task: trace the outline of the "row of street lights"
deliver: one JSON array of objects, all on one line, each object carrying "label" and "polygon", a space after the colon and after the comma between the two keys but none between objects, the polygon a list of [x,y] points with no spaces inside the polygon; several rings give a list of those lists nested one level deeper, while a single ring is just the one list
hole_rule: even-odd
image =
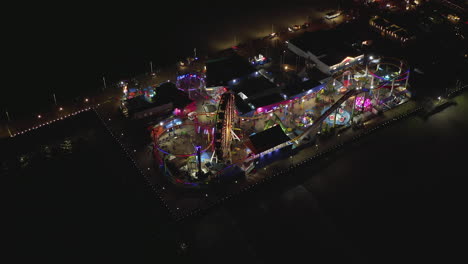
[{"label": "row of street lights", "polygon": [[[7,128],[11,137],[13,137],[17,135],[23,134],[41,127],[63,119],[77,114],[90,109],[92,107],[87,107],[89,108],[84,108],[82,109],[61,117],[57,117],[57,118],[40,124],[18,132],[13,134],[10,131],[8,124],[11,120],[8,110],[4,110],[7,118]],[[59,107],[57,111],[61,112],[65,109],[63,107]],[[43,115],[38,113],[37,118],[38,119],[42,119]],[[89,98],[85,98],[85,103],[89,102]],[[55,100],[55,96],[54,94],[54,98]]]},{"label": "row of street lights", "polygon": [[[14,134],[11,134],[10,137],[15,137],[15,136],[27,133],[27,132],[35,130],[43,126],[49,125],[55,122],[65,119],[69,117],[74,116],[85,111],[88,111],[92,109],[92,107],[88,107],[74,112],[70,114],[66,115],[62,117],[59,117],[53,120],[42,123],[36,126],[34,126],[28,129],[26,129]],[[40,119],[43,117],[40,115],[36,116]]]},{"label": "row of street lights", "polygon": [[[59,107],[58,110],[58,111],[62,112],[64,109],[63,107]],[[88,103],[89,101],[88,97],[87,99],[86,97],[84,100],[85,103]],[[39,113],[37,116],[38,119],[41,119],[42,117],[41,113],[40,115]],[[8,112],[6,112],[8,117],[8,121],[10,121],[8,114]]]}]

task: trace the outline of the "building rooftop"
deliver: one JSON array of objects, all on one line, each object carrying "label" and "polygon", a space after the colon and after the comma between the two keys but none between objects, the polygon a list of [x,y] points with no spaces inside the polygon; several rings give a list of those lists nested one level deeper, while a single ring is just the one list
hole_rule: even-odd
[{"label": "building rooftop", "polygon": [[250,97],[260,93],[264,93],[266,91],[276,88],[276,85],[266,78],[260,74],[255,74],[255,73],[250,76],[245,77],[240,79],[235,83],[230,86],[230,89],[237,94],[241,92],[248,97]]},{"label": "building rooftop", "polygon": [[275,126],[263,131],[249,137],[249,139],[246,143],[247,147],[255,154],[258,154],[275,147],[290,140],[290,139],[283,131],[279,125],[275,125]]},{"label": "building rooftop", "polygon": [[243,115],[254,110],[254,109],[251,108],[246,101],[245,101],[237,94],[235,94],[235,102],[237,110],[241,116],[242,115]]},{"label": "building rooftop", "polygon": [[131,113],[142,111],[165,103],[158,102],[152,103],[147,100],[144,95],[140,95],[126,100],[127,104],[127,108],[128,108]]},{"label": "building rooftop", "polygon": [[325,80],[323,79],[327,79],[329,76],[321,71],[317,68],[316,67],[312,67],[312,68],[307,69],[307,73],[308,77],[310,80],[314,80],[319,82]]},{"label": "building rooftop", "polygon": [[220,86],[224,86],[228,85],[228,82],[232,80],[252,73],[256,71],[256,70],[247,60],[235,54],[228,57],[224,57],[210,60],[206,61],[206,87]]},{"label": "building rooftop", "polygon": [[183,109],[186,106],[192,102],[186,93],[178,89],[174,83],[169,82],[165,82],[156,88],[156,95],[152,98],[154,102],[158,105],[166,104],[167,103],[172,102],[175,108]]},{"label": "building rooftop", "polygon": [[361,46],[363,41],[368,40],[373,38],[372,32],[358,23],[346,23],[333,29],[314,32],[305,32],[300,36],[291,40],[289,42],[306,52],[308,51],[318,57],[319,60],[330,66],[339,62],[347,56],[357,56],[356,48],[353,47],[356,43],[358,48]]},{"label": "building rooftop", "polygon": [[131,114],[143,111],[170,103],[174,106],[172,107],[182,109],[192,102],[192,101],[184,92],[177,89],[173,83],[168,82],[162,84],[156,88],[156,94],[150,100],[144,95],[137,96],[133,98],[126,100],[126,106],[130,114]]},{"label": "building rooftop", "polygon": [[298,83],[298,84],[290,85],[286,86],[283,90],[283,93],[287,95],[288,97],[300,94],[313,88],[317,87],[321,85],[321,83],[313,79],[309,79],[309,80],[302,82]]},{"label": "building rooftop", "polygon": [[277,93],[272,93],[274,94],[271,94],[259,97],[248,101],[248,103],[252,104],[255,108],[262,107],[278,103],[285,100],[282,96]]},{"label": "building rooftop", "polygon": [[299,48],[304,51],[310,51],[313,55],[319,56],[327,52],[328,48],[333,45],[333,41],[336,41],[336,37],[331,30],[320,30],[322,31],[310,32],[306,31],[300,36],[288,41]]}]

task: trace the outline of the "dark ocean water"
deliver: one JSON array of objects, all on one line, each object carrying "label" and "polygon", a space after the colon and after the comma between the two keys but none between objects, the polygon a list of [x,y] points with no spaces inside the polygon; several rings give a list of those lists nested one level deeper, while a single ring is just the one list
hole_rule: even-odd
[{"label": "dark ocean water", "polygon": [[[151,258],[151,248],[160,248],[160,257],[167,257],[163,252],[175,247],[174,241],[164,241],[164,229],[170,228],[169,218],[166,211],[158,201],[156,196],[144,179],[132,165],[130,161],[94,113],[90,111],[38,130],[22,137],[0,142],[0,175],[2,192],[8,199],[4,201],[2,208],[6,209],[2,233],[8,244],[5,250],[14,255],[15,263],[36,259],[63,262],[72,257],[76,260],[94,259],[141,262],[145,259]],[[157,233],[159,243],[154,243]]]},{"label": "dark ocean water", "polygon": [[177,254],[179,242],[184,241],[190,246],[186,256],[193,262],[214,263],[269,263],[277,261],[296,263],[306,260],[321,263],[417,263],[436,259],[439,263],[450,262],[464,255],[463,246],[459,239],[466,218],[463,211],[466,198],[464,187],[468,125],[466,114],[468,110],[468,93],[454,99],[457,104],[425,120],[417,116],[410,117],[364,138],[308,166],[297,169],[295,173],[276,178],[251,192],[246,192],[196,217],[177,223],[169,219],[167,212],[119,146],[91,111],[0,143],[0,188],[4,197],[3,238],[8,241],[6,249],[20,262],[27,260],[64,262],[72,256],[76,259],[96,259],[143,263],[167,260],[173,263],[187,263],[187,259]]},{"label": "dark ocean water", "polygon": [[[275,31],[293,24],[303,23],[318,8],[336,5],[336,1],[315,0],[307,1],[294,0],[280,3],[272,2],[254,1],[202,3],[196,2],[164,3],[148,5],[114,3],[103,6],[76,4],[68,6],[52,6],[43,4],[13,11],[18,13],[6,28],[8,51],[12,57],[11,62],[5,63],[11,71],[7,77],[11,84],[2,86],[1,91],[10,95],[0,97],[0,108],[7,108],[13,113],[17,111],[27,112],[38,107],[53,104],[52,92],[56,94],[57,100],[61,101],[94,91],[99,90],[102,85],[102,76],[106,76],[109,83],[150,71],[149,61],[153,61],[154,68],[172,66],[177,61],[193,54],[193,49],[197,47],[197,54],[202,56],[233,46],[235,38],[238,42],[264,36],[270,33],[273,25]],[[12,90],[16,92],[15,96],[11,95]]]}]

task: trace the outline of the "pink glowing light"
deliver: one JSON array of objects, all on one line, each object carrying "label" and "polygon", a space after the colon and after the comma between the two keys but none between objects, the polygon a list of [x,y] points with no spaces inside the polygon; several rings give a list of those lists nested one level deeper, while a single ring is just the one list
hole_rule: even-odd
[{"label": "pink glowing light", "polygon": [[365,99],[365,101],[364,101],[364,97],[357,97],[356,100],[356,108],[362,108],[364,106],[365,109],[370,109],[372,106],[371,100],[368,98]]}]

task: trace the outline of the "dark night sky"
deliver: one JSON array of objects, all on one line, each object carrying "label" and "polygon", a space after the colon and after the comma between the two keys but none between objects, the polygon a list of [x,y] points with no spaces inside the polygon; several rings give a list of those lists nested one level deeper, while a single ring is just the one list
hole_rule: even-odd
[{"label": "dark night sky", "polygon": [[[209,3],[170,3],[145,5],[136,3],[119,4],[115,2],[107,5],[90,5],[79,2],[58,6],[41,3],[11,9],[11,17],[5,18],[5,50],[11,56],[5,63],[9,69],[7,77],[9,84],[2,87],[2,92],[17,91],[30,95],[19,98],[11,97],[0,99],[0,105],[16,110],[22,107],[25,111],[29,104],[39,105],[43,102],[50,101],[50,91],[56,92],[58,97],[69,98],[91,90],[98,89],[101,84],[102,75],[113,81],[147,71],[150,60],[156,66],[169,65],[177,60],[192,54],[194,46],[202,53],[217,46],[224,47],[237,33],[242,40],[242,32],[258,31],[251,26],[263,24],[257,28],[266,32],[274,21],[278,23],[295,15],[304,7],[317,7],[319,2],[329,5],[330,1],[316,0],[314,1],[289,1],[285,3],[265,3],[261,1],[245,1],[227,5],[223,2]],[[273,20],[268,16],[276,11]]]}]

